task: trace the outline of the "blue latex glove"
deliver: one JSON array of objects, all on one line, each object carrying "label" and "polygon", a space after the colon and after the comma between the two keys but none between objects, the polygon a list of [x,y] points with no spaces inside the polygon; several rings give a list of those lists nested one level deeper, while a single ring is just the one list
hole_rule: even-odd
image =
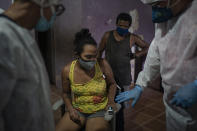
[{"label": "blue latex glove", "polygon": [[116,96],[115,101],[119,103],[126,101],[130,100],[128,99],[133,99],[132,106],[133,107],[134,107],[136,103],[140,97],[140,96],[142,92],[142,88],[141,87],[136,85],[134,89],[127,91],[123,92]]},{"label": "blue latex glove", "polygon": [[197,103],[197,80],[196,80],[192,83],[190,83],[180,88],[175,94],[173,98],[170,102],[172,104],[177,105],[175,106],[180,106],[184,108],[186,108],[190,107],[195,103]]}]

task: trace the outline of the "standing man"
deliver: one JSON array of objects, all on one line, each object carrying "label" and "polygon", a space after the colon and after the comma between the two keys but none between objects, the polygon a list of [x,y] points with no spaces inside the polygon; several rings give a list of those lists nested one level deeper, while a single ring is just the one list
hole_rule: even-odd
[{"label": "standing man", "polygon": [[58,13],[58,0],[17,0],[10,6],[11,7],[0,15],[0,84],[0,131],[55,131],[52,110],[50,100],[49,87],[49,83],[44,63],[35,40],[31,35],[30,30],[34,29],[38,31],[46,31],[52,26],[55,19],[56,13]]},{"label": "standing man", "polygon": [[150,4],[153,6],[152,10],[153,17],[152,15],[153,22],[158,23],[155,33],[155,37],[152,42],[146,59],[143,71],[139,75],[136,84],[135,88],[129,91],[122,93],[115,98],[119,102],[125,101],[133,98],[133,107],[141,95],[143,88],[147,87],[148,83],[155,79],[158,74],[161,74],[162,80],[162,85],[164,89],[164,104],[166,108],[166,125],[167,131],[192,131],[197,130],[197,65],[197,43],[197,19],[196,15],[197,11],[197,1],[189,0],[142,0],[142,2],[146,4]]},{"label": "standing man", "polygon": [[[134,57],[138,57],[142,56],[146,54],[148,50],[149,44],[140,39],[140,37],[134,34],[130,34],[128,30],[132,23],[132,19],[130,15],[126,13],[120,13],[117,18],[116,20],[116,24],[117,28],[116,30],[109,31],[105,33],[100,43],[99,48],[99,57],[102,57],[102,54],[105,49],[105,57],[112,69],[116,83],[122,88],[122,91],[127,90],[128,90],[131,84],[132,79],[131,76],[131,67],[130,62],[132,55],[131,49],[134,44],[135,44],[141,48],[143,50],[134,54]],[[118,114],[117,117],[117,128],[116,126],[117,131],[123,131],[124,129],[123,114],[123,107]]]}]

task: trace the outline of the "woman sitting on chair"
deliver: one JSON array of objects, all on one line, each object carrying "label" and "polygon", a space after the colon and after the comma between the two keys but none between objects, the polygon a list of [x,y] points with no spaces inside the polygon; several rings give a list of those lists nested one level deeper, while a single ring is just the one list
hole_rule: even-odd
[{"label": "woman sitting on chair", "polygon": [[108,63],[103,59],[97,59],[97,45],[95,41],[91,35],[88,29],[83,29],[75,35],[74,46],[75,44],[75,52],[77,59],[73,61],[69,64],[64,67],[62,74],[63,96],[67,111],[56,127],[56,131],[76,131],[81,129],[84,125],[87,131],[110,131],[109,123],[104,119],[104,114],[110,105],[116,111],[116,106],[114,102],[114,98],[116,90],[116,84],[113,75],[112,71]]}]

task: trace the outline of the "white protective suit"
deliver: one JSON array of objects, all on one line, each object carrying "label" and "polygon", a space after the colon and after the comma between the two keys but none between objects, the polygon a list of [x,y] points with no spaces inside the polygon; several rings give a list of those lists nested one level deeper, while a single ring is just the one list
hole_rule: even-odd
[{"label": "white protective suit", "polygon": [[0,10],[0,14],[4,12],[4,11],[1,7]]},{"label": "white protective suit", "polygon": [[17,24],[5,17],[0,16],[0,131],[55,131],[53,118],[49,92],[49,83],[48,78],[45,67],[44,68],[44,63],[35,40],[33,38],[30,33],[30,31],[17,25]]},{"label": "white protective suit", "polygon": [[164,102],[166,109],[166,117],[167,131],[197,131],[197,104],[190,108],[186,110],[169,104],[173,94],[181,87],[187,84],[192,82],[197,79],[197,16],[196,18],[197,10],[197,1],[194,0],[190,6],[180,15],[171,19],[168,22],[156,25],[155,37],[152,42],[149,48],[148,54],[146,59],[143,71],[139,75],[136,84],[141,86],[142,88],[147,87],[148,84],[160,74],[162,78],[162,85],[164,89]]}]

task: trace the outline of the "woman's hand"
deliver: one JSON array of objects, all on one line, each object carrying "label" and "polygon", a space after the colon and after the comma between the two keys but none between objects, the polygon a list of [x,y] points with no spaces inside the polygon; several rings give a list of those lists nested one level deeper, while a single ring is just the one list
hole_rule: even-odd
[{"label": "woman's hand", "polygon": [[79,125],[81,125],[80,116],[78,114],[77,110],[72,107],[73,108],[71,108],[68,110],[69,112],[70,119],[74,122]]}]

